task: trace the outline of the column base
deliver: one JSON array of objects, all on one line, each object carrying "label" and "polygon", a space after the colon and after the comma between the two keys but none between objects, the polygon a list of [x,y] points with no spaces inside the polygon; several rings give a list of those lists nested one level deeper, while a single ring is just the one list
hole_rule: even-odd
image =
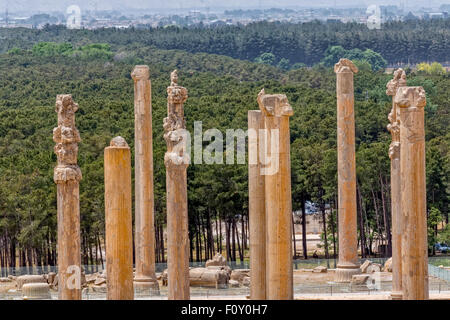
[{"label": "column base", "polygon": [[136,294],[140,295],[159,296],[160,294],[159,288],[159,284],[157,280],[152,278],[144,278],[140,277],[142,278],[135,278],[134,281],[134,290]]},{"label": "column base", "polygon": [[356,275],[361,273],[361,271],[359,265],[349,264],[344,265],[340,264],[338,264],[335,273],[335,282],[342,283],[351,282],[353,274],[354,275]]},{"label": "column base", "polygon": [[401,292],[396,292],[392,291],[390,295],[391,295],[391,299],[394,300],[402,300],[403,298],[403,293]]}]

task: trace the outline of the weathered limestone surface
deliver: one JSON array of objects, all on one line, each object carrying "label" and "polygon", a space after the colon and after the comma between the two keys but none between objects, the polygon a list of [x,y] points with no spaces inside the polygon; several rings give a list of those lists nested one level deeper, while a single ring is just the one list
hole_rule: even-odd
[{"label": "weathered limestone surface", "polygon": [[23,285],[22,290],[22,295],[24,300],[32,300],[36,299],[38,300],[47,299],[51,299],[50,291],[49,289],[49,285],[46,283],[38,282],[40,283],[28,283]]},{"label": "weathered limestone surface", "polygon": [[218,253],[212,258],[214,259],[207,260],[205,266],[206,268],[210,267],[219,266],[227,266],[227,263],[225,257],[224,257],[219,253]]},{"label": "weathered limestone surface", "polygon": [[[200,268],[189,268],[189,282],[190,286],[195,287],[206,287],[219,289],[223,289],[227,288],[229,283],[231,271],[228,266],[210,266],[206,268],[198,267]],[[163,286],[167,286],[170,281],[168,273],[168,268],[161,273],[160,278]]]},{"label": "weathered limestone surface", "polygon": [[401,181],[401,210],[404,221],[404,225],[401,250],[402,256],[402,280],[403,300],[419,300],[428,299],[429,295],[428,288],[428,263],[427,240],[426,193],[425,158],[424,108],[426,104],[425,90],[421,87],[399,87],[394,100],[400,116],[400,159]]},{"label": "weathered limestone surface", "polygon": [[338,159],[338,209],[339,221],[338,225],[339,235],[339,261],[336,270],[335,282],[351,282],[352,275],[360,273],[357,250],[356,180],[355,151],[354,97],[353,74],[359,72],[357,68],[349,59],[342,59],[335,65],[334,70],[337,75],[337,129],[338,135],[337,139]]},{"label": "weathered limestone surface", "polygon": [[133,279],[133,252],[132,229],[131,174],[131,154],[127,142],[121,137],[115,137],[111,142],[109,147],[105,148],[104,155],[105,197],[105,213],[106,247],[107,287],[107,300],[134,300]]},{"label": "weathered limestone surface", "polygon": [[205,267],[210,270],[218,270],[225,271],[228,275],[230,278],[232,271],[232,270],[228,265],[220,266],[210,266],[212,265]]},{"label": "weathered limestone surface", "polygon": [[230,277],[231,280],[239,282],[241,285],[242,283],[244,278],[247,277],[251,276],[251,274],[250,269],[236,269],[232,270]]},{"label": "weathered limestone surface", "polygon": [[57,165],[54,170],[54,180],[57,185],[57,207],[58,241],[57,247],[58,257],[59,283],[59,300],[81,300],[81,267],[80,234],[79,191],[79,182],[82,177],[81,171],[77,164],[78,144],[81,141],[79,133],[75,126],[75,113],[78,109],[78,105],[73,100],[71,95],[58,95],[56,99],[56,111],[58,115],[58,126],[53,131],[53,139],[56,144],[54,150],[57,156]]},{"label": "weathered limestone surface", "polygon": [[[385,263],[383,267],[383,271],[386,272],[393,272],[392,266],[393,267],[392,262],[392,260],[393,262],[392,257],[388,259]],[[400,257],[401,259],[401,256]]]},{"label": "weathered limestone surface", "polygon": [[167,146],[167,151],[164,158],[166,170],[167,210],[168,270],[168,300],[188,300],[190,297],[189,284],[189,249],[188,226],[187,193],[187,168],[190,162],[190,158],[186,151],[187,145],[186,129],[183,104],[187,99],[187,92],[186,88],[179,86],[177,72],[176,70],[171,73],[171,85],[167,88],[168,98],[168,116],[164,120],[164,128],[165,132],[164,136]]},{"label": "weathered limestone surface", "polygon": [[315,273],[327,273],[328,270],[327,267],[323,266],[318,266],[314,268],[312,272]]},{"label": "weathered limestone surface", "polygon": [[47,281],[44,276],[45,275],[23,275],[16,278],[16,285],[18,290],[21,290],[23,286],[23,285],[31,283],[47,283]]},{"label": "weathered limestone surface", "polygon": [[[258,103],[264,119],[264,126],[268,131],[267,136],[266,151],[272,161],[277,161],[275,170],[265,175],[266,223],[267,240],[266,245],[266,299],[273,300],[288,300],[293,299],[293,276],[292,253],[292,211],[291,194],[289,117],[293,115],[293,111],[285,95],[279,94],[270,95],[265,93],[264,89],[258,95]],[[273,139],[272,131],[278,132],[278,138]]]},{"label": "weathered limestone surface", "polygon": [[365,260],[360,266],[361,273],[366,273],[367,271],[367,269],[373,262],[369,260]]},{"label": "weathered limestone surface", "polygon": [[135,286],[137,291],[145,291],[152,294],[159,294],[159,288],[155,272],[155,241],[154,216],[153,162],[152,131],[151,82],[149,78],[149,67],[145,65],[138,65],[134,69],[131,75],[134,81],[134,101],[135,123],[135,251],[136,261]]},{"label": "weathered limestone surface", "polygon": [[352,278],[351,283],[354,285],[361,285],[366,284],[368,280],[370,277],[370,275],[366,274],[356,274],[358,275],[353,275]]},{"label": "weathered limestone surface", "polygon": [[[229,277],[227,271],[218,269],[202,268],[193,268],[189,270],[189,274],[190,286],[197,287],[212,287],[218,289],[224,289],[228,287],[228,283]],[[170,277],[169,279],[170,283]]]},{"label": "weathered limestone surface", "polygon": [[387,127],[391,134],[392,140],[389,150],[389,156],[391,160],[391,199],[392,243],[392,259],[393,279],[391,296],[393,300],[398,300],[402,299],[401,268],[401,249],[402,245],[401,240],[403,232],[403,221],[401,211],[401,183],[400,160],[400,128],[399,111],[394,102],[394,96],[396,95],[398,88],[406,86],[406,73],[402,68],[395,70],[393,79],[389,81],[386,87],[386,94],[392,97],[392,109],[388,117],[390,123]]},{"label": "weathered limestone surface", "polygon": [[238,288],[240,287],[240,283],[238,281],[234,280],[229,280],[229,283],[228,284],[230,288]]},{"label": "weathered limestone surface", "polygon": [[249,143],[249,174],[249,217],[250,239],[250,264],[252,271],[251,276],[250,297],[254,300],[266,300],[266,229],[265,186],[264,177],[261,173],[261,163],[259,157],[259,153],[262,135],[259,135],[259,130],[264,128],[264,119],[260,110],[249,110],[248,115]]},{"label": "weathered limestone surface", "polygon": [[371,274],[376,272],[380,272],[382,271],[382,267],[381,265],[376,263],[373,263],[371,264],[367,267],[366,272],[367,274]]},{"label": "weathered limestone surface", "polygon": [[51,286],[52,286],[55,280],[56,276],[57,276],[55,272],[49,272],[47,276],[47,283]]}]

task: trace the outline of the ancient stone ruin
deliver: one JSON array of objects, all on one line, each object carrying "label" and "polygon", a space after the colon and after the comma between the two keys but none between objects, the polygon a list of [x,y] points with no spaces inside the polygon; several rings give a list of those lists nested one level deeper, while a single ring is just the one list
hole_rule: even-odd
[{"label": "ancient stone ruin", "polygon": [[138,292],[145,292],[151,294],[159,294],[159,286],[156,279],[155,268],[155,251],[151,248],[155,248],[154,211],[153,168],[153,154],[151,88],[151,84],[149,71],[149,67],[145,65],[138,65],[134,69],[131,75],[134,81],[134,102],[135,124],[135,240],[136,262],[136,274],[134,279],[135,287]]},{"label": "ancient stone ruin", "polygon": [[132,209],[131,192],[131,154],[129,146],[122,137],[117,137],[112,139],[109,147],[105,148],[104,154],[105,188],[105,216],[106,244],[107,288],[107,299],[112,300],[134,300],[133,277]]},{"label": "ancient stone ruin", "polygon": [[79,132],[75,126],[75,113],[78,109],[78,105],[73,100],[71,95],[58,95],[56,99],[56,111],[58,115],[58,126],[53,131],[53,139],[56,144],[54,149],[57,156],[58,162],[54,170],[54,180],[57,185],[57,206],[58,242],[59,299],[64,300],[81,300],[81,255],[80,232],[79,187],[79,183],[82,177],[81,171],[77,164],[78,144],[81,141]]},{"label": "ancient stone ruin", "polygon": [[188,225],[187,194],[187,168],[190,160],[186,150],[187,146],[186,135],[186,126],[184,116],[184,103],[187,99],[187,92],[186,88],[179,86],[177,70],[171,73],[171,84],[167,89],[168,96],[167,111],[168,116],[164,120],[163,128],[165,132],[164,136],[167,146],[167,151],[164,158],[166,169],[167,211],[168,255],[168,298],[175,300],[189,299],[190,295],[189,286],[189,248]]},{"label": "ancient stone ruin", "polygon": [[404,218],[403,233],[401,244],[401,252],[402,262],[401,267],[403,300],[417,300],[428,299],[429,295],[428,284],[428,256],[427,233],[426,192],[425,153],[424,108],[426,104],[425,90],[421,87],[411,87],[406,86],[398,88],[394,102],[399,110],[400,126],[400,160],[401,182],[401,211]]},{"label": "ancient stone ruin", "polygon": [[406,86],[406,74],[403,69],[399,69],[394,72],[394,78],[388,82],[387,86],[386,94],[392,97],[392,108],[388,118],[390,122],[388,126],[392,139],[389,150],[389,155],[391,162],[391,204],[392,226],[392,237],[393,249],[392,256],[393,270],[392,291],[391,295],[393,300],[400,300],[402,297],[401,253],[403,229],[404,223],[401,210],[401,183],[400,160],[400,125],[399,110],[397,106],[394,102],[394,98],[397,92],[398,88]]},{"label": "ancient stone ruin", "polygon": [[[286,96],[282,94],[266,94],[263,88],[257,98],[259,109],[248,111],[249,145],[249,168],[250,269],[231,269],[223,256],[218,253],[201,268],[189,268],[189,248],[187,194],[187,169],[191,159],[187,151],[188,140],[184,115],[184,104],[188,98],[187,89],[178,85],[178,75],[176,70],[171,73],[171,82],[168,88],[167,116],[163,124],[167,150],[164,159],[166,169],[168,268],[160,277],[164,285],[168,285],[168,299],[190,299],[190,285],[220,289],[232,287],[250,286],[250,299],[293,299],[292,223],[289,118],[294,114]],[[80,244],[79,187],[82,175],[77,163],[78,144],[81,140],[75,124],[75,113],[79,108],[70,95],[58,95],[56,101],[58,124],[53,133],[58,161],[54,171],[54,180],[57,185],[58,239],[58,274],[49,272],[46,276],[20,276],[15,280],[25,299],[49,299],[49,288],[58,289],[60,300],[80,300],[82,287],[89,284],[106,289],[108,299],[134,299],[134,290],[143,290],[150,294],[159,294],[159,287],[155,273],[154,236],[154,216],[151,85],[148,66],[136,66],[132,73],[135,88],[135,164],[136,216],[135,234],[136,270],[133,276],[131,181],[131,150],[123,138],[117,136],[105,150],[106,273],[85,276],[81,267]],[[391,192],[393,243],[392,258],[382,266],[367,260],[359,266],[357,250],[354,96],[353,75],[359,71],[349,59],[341,59],[336,65],[338,182],[339,260],[334,275],[335,281],[358,285],[370,283],[375,275],[392,276],[392,299],[428,299],[427,229],[426,214],[424,108],[427,103],[423,87],[406,87],[406,73],[401,69],[396,70],[393,78],[387,85],[386,94],[392,97],[392,109],[388,117],[392,142],[388,151],[391,161]],[[311,273],[328,273],[327,267],[317,266]]]},{"label": "ancient stone ruin", "polygon": [[252,274],[251,287],[251,299],[288,300],[293,298],[293,276],[291,231],[292,233],[292,218],[291,191],[289,117],[293,115],[293,111],[285,95],[279,94],[268,94],[262,89],[257,98],[260,111],[249,111],[249,131],[253,129],[253,136],[249,138],[249,212],[251,229],[250,236],[250,249]]},{"label": "ancient stone ruin", "polygon": [[349,59],[342,59],[335,65],[334,70],[337,76],[336,86],[337,102],[337,141],[338,163],[338,202],[339,260],[336,271],[335,282],[350,282],[353,275],[360,273],[358,260],[357,247],[356,175],[355,144],[354,101],[354,97],[353,74],[359,72],[357,68]]}]

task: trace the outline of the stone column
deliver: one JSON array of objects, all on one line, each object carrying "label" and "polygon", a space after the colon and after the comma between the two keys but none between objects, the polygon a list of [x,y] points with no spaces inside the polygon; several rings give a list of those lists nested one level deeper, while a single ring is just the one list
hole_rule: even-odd
[{"label": "stone column", "polygon": [[105,213],[106,247],[107,285],[107,300],[134,300],[133,279],[133,255],[132,222],[131,185],[131,154],[127,142],[121,137],[117,137],[111,140],[110,147],[105,148],[104,157],[105,197]]},{"label": "stone column", "polygon": [[400,126],[399,122],[398,111],[394,102],[394,97],[398,88],[406,86],[406,73],[400,68],[394,72],[394,76],[392,80],[388,82],[387,86],[386,94],[392,97],[392,109],[388,117],[390,123],[387,127],[391,134],[392,140],[389,150],[389,156],[391,160],[391,210],[392,232],[392,289],[391,296],[393,300],[402,300],[401,269],[401,240],[403,232],[403,224],[401,212],[401,193],[400,154]]},{"label": "stone column", "polygon": [[266,216],[267,236],[266,259],[266,298],[270,300],[288,300],[293,299],[292,223],[291,185],[290,166],[290,146],[289,117],[293,115],[293,111],[285,95],[279,94],[271,95],[265,94],[264,89],[258,94],[258,103],[264,119],[264,126],[267,131],[265,146],[266,159],[261,159],[262,163],[268,164],[269,169],[263,171],[265,182]]},{"label": "stone column", "polygon": [[57,214],[58,236],[57,250],[58,254],[58,288],[60,300],[81,300],[81,262],[80,239],[80,219],[79,196],[79,182],[82,177],[81,171],[77,164],[78,144],[81,141],[79,133],[75,125],[75,113],[78,109],[78,105],[73,100],[71,95],[58,95],[56,99],[56,111],[58,114],[58,127],[54,128],[53,133],[53,139],[56,144],[54,149],[57,156],[57,165],[54,170],[54,180],[57,185]]},{"label": "stone column", "polygon": [[356,180],[355,149],[354,97],[353,75],[359,71],[356,66],[348,59],[341,59],[334,67],[337,78],[337,128],[338,174],[338,213],[339,217],[338,221],[339,243],[339,261],[336,269],[335,282],[350,282],[353,275],[360,273],[357,249],[357,223]]},{"label": "stone column", "polygon": [[155,269],[155,245],[154,210],[153,169],[152,128],[151,85],[149,78],[149,68],[145,65],[138,65],[134,69],[131,75],[134,81],[135,143],[135,251],[136,273],[134,278],[136,291],[152,294],[159,294],[159,286],[156,278]]},{"label": "stone column", "polygon": [[260,110],[250,110],[248,113],[248,129],[249,145],[248,149],[249,167],[249,217],[250,239],[250,266],[251,270],[250,275],[251,279],[250,284],[250,298],[254,300],[266,300],[266,223],[265,200],[265,186],[264,177],[261,173],[261,167],[258,154],[260,149],[261,139],[262,135],[259,135],[260,129],[264,129],[264,119]]},{"label": "stone column", "polygon": [[183,105],[187,98],[187,92],[186,88],[179,86],[177,72],[176,70],[171,73],[171,85],[167,88],[168,98],[168,106],[167,104],[168,117],[164,119],[164,136],[167,146],[167,150],[164,159],[166,170],[167,214],[168,269],[168,300],[187,300],[190,298],[189,277],[189,248],[188,225],[187,190],[187,168],[190,161],[190,156],[186,151],[188,140],[185,122]]},{"label": "stone column", "polygon": [[394,100],[400,116],[400,159],[401,181],[401,209],[404,225],[401,250],[402,254],[402,278],[403,300],[419,300],[428,299],[429,295],[428,288],[428,256],[427,233],[426,190],[425,155],[424,108],[426,104],[425,90],[421,87],[399,87]]}]

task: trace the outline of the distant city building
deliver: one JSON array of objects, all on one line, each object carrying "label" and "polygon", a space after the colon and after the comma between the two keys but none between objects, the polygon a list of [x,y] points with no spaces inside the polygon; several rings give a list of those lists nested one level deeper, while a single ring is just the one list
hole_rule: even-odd
[{"label": "distant city building", "polygon": [[[266,9],[253,9],[245,10],[241,9],[227,10],[220,12],[210,12],[210,8],[202,9],[186,9],[185,14],[180,11],[176,14],[170,13],[155,13],[148,10],[130,10],[122,12],[115,10],[104,11],[90,10],[83,12],[81,27],[89,29],[103,28],[156,27],[163,27],[173,25],[182,27],[200,24],[213,27],[229,25],[246,25],[253,22],[262,21],[299,23],[317,20],[333,23],[346,22],[366,23],[368,16],[365,8],[326,8],[282,9],[278,8]],[[0,19],[0,27],[13,27],[42,28],[47,24],[65,24],[67,17],[66,12],[40,13],[28,16],[21,14],[6,12]],[[450,6],[442,5],[437,11],[430,8],[409,8],[401,7],[392,6],[381,6],[381,21],[403,21],[415,19],[437,19],[448,18],[448,13]]]}]

